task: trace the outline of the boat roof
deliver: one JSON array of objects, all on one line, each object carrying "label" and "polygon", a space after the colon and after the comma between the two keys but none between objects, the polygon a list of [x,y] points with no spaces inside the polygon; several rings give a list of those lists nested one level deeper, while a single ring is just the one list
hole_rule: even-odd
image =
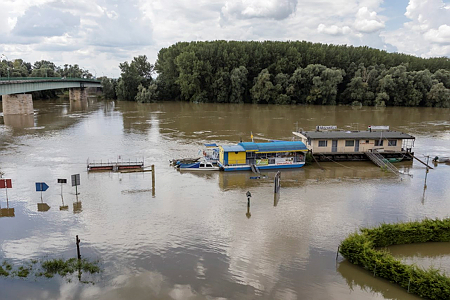
[{"label": "boat roof", "polygon": [[273,141],[271,142],[258,143],[252,142],[241,142],[236,145],[228,146],[223,146],[224,152],[244,152],[248,151],[261,152],[294,151],[298,151],[307,150],[307,148],[303,142],[299,141]]},{"label": "boat roof", "polygon": [[209,148],[213,147],[217,147],[219,146],[215,143],[212,143],[208,144],[204,144],[205,147]]},{"label": "boat roof", "polygon": [[306,132],[299,132],[306,137],[312,139],[373,139],[415,139],[415,137],[411,135],[402,132],[392,131],[304,131]]}]

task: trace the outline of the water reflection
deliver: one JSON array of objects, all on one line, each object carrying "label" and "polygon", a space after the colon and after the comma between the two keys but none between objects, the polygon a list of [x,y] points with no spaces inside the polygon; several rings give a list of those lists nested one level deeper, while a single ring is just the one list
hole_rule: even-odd
[{"label": "water reflection", "polygon": [[73,212],[74,214],[81,213],[83,211],[82,207],[82,203],[79,199],[78,195],[74,195],[76,196],[76,200],[77,201],[73,202]]},{"label": "water reflection", "polygon": [[41,202],[42,203],[37,203],[37,210],[40,212],[47,212],[51,208],[47,203]]},{"label": "water reflection", "polygon": [[338,263],[337,271],[345,280],[347,284],[352,291],[358,288],[370,293],[374,296],[381,294],[384,299],[409,300],[417,300],[421,298],[409,293],[398,285],[393,284],[386,280],[378,277],[373,276],[373,274],[358,266],[356,266],[346,260],[345,260]]},{"label": "water reflection", "polygon": [[[363,129],[368,125],[388,125],[392,128],[417,135],[416,153],[444,151],[450,138],[449,110],[396,108],[354,110],[348,107],[235,105],[176,103],[89,102],[88,106],[75,109],[68,101],[52,100],[35,102],[36,128],[19,131],[0,124],[0,165],[11,177],[20,179],[16,186],[22,197],[16,210],[17,218],[11,219],[1,218],[0,223],[14,223],[14,232],[3,230],[0,235],[0,259],[26,259],[51,255],[58,257],[73,257],[74,242],[66,237],[83,233],[82,256],[101,259],[105,271],[95,286],[70,283],[58,279],[33,281],[7,280],[0,278],[0,289],[4,298],[39,298],[46,299],[137,298],[155,298],[300,299],[369,299],[390,297],[383,289],[396,289],[387,282],[380,292],[366,291],[355,283],[351,291],[343,278],[352,277],[363,286],[377,286],[379,280],[361,279],[360,269],[350,269],[345,276],[335,270],[336,247],[348,235],[360,227],[371,227],[383,222],[394,222],[415,219],[444,217],[450,209],[450,189],[443,178],[450,178],[450,168],[443,166],[430,171],[427,180],[426,201],[422,206],[420,198],[423,193],[425,168],[416,162],[399,163],[398,168],[415,176],[398,177],[384,172],[369,162],[341,163],[322,163],[323,170],[313,165],[296,170],[282,171],[280,197],[273,193],[273,178],[276,172],[263,172],[258,180],[251,172],[236,172],[180,173],[169,166],[169,159],[193,155],[208,141],[227,144],[249,139],[251,130],[259,140],[276,139],[290,139],[296,126],[311,129],[318,125],[335,125],[344,129]],[[50,182],[65,175],[79,173],[83,179],[83,196],[78,199],[71,194],[60,199],[58,191],[49,190],[48,206],[68,207],[72,201],[74,213],[36,213],[34,197],[27,184],[37,178]],[[144,158],[147,164],[156,164],[158,171],[158,195],[154,191],[151,178],[145,173],[113,173],[89,174],[85,172],[87,158],[107,158],[125,154],[129,157]],[[246,207],[246,190],[252,193],[251,207]],[[416,299],[401,293],[398,299]]]},{"label": "water reflection", "polygon": [[69,101],[70,103],[70,111],[72,112],[87,111],[89,107],[89,103],[87,99],[85,100],[79,100],[75,101],[71,100]]},{"label": "water reflection", "polygon": [[0,208],[0,218],[3,217],[15,217],[15,210],[16,209],[12,208],[6,207],[8,208]]},{"label": "water reflection", "polygon": [[28,115],[5,115],[3,116],[4,124],[11,127],[15,129],[22,129],[34,127],[34,115],[30,114],[26,114]]}]

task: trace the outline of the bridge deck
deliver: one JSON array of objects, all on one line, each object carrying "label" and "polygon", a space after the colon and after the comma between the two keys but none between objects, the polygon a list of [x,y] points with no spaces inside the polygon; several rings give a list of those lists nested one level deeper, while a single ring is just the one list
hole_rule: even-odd
[{"label": "bridge deck", "polygon": [[81,78],[69,78],[47,77],[42,78],[32,77],[22,77],[20,78],[0,78],[0,95],[17,94],[21,93],[25,93],[43,90],[71,88],[99,87],[102,87],[100,80]]}]

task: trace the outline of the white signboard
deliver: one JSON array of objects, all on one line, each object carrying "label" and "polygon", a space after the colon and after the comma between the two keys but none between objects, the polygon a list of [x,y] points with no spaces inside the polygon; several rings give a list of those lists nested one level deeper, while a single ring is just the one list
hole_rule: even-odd
[{"label": "white signboard", "polygon": [[316,126],[316,130],[336,130],[337,128],[337,126],[331,125],[329,126]]},{"label": "white signboard", "polygon": [[275,160],[276,165],[288,165],[293,164],[293,157],[281,158],[277,157]]},{"label": "white signboard", "polygon": [[389,130],[389,126],[369,126],[368,129],[371,130]]}]

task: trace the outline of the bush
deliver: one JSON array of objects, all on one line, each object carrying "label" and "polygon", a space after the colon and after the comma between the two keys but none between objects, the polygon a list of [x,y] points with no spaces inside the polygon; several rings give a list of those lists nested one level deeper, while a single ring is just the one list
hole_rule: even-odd
[{"label": "bush", "polygon": [[371,229],[365,228],[361,229],[361,234],[355,233],[351,235],[340,244],[339,252],[352,263],[363,267],[369,271],[392,282],[396,283],[421,297],[432,299],[450,299],[450,278],[435,269],[424,270],[412,265],[405,265],[395,258],[385,250],[376,250],[380,247],[385,247],[393,245],[432,242],[450,242],[450,219],[438,220],[425,219],[424,221],[393,224],[382,224],[380,227]]}]

